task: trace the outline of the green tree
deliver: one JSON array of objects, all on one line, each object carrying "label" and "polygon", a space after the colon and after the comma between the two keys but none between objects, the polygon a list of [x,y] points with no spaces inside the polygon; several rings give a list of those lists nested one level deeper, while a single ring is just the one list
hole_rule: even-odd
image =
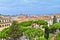
[{"label": "green tree", "polygon": [[34,40],[34,38],[43,36],[43,31],[41,29],[37,28],[29,28],[29,29],[25,31],[25,32],[26,38],[27,36],[30,40]]},{"label": "green tree", "polygon": [[53,19],[53,24],[56,23],[57,23],[57,19],[55,15]]},{"label": "green tree", "polygon": [[5,35],[7,35],[6,32],[10,31],[8,30],[10,29],[7,28],[3,29],[0,33],[0,38],[5,38],[5,40],[7,36]]},{"label": "green tree", "polygon": [[30,25],[34,22],[32,21],[26,21],[22,22],[18,25],[26,27],[28,26],[32,26]]},{"label": "green tree", "polygon": [[49,36],[49,29],[47,28],[45,28],[45,38],[48,40]]},{"label": "green tree", "polygon": [[55,40],[60,40],[60,32],[58,33],[57,34]]},{"label": "green tree", "polygon": [[58,23],[56,23],[50,26],[50,29],[60,29],[60,22]]},{"label": "green tree", "polygon": [[60,23],[56,23],[54,24],[49,27],[52,33],[53,33],[57,30],[55,29],[60,29]]},{"label": "green tree", "polygon": [[35,22],[38,24],[41,25],[45,25],[49,24],[45,21],[43,20],[39,20]]},{"label": "green tree", "polygon": [[45,25],[49,24],[45,21],[43,20],[39,20],[35,22],[39,25],[40,28],[40,25]]},{"label": "green tree", "polygon": [[46,40],[48,40],[49,36],[49,28],[46,24],[45,26],[44,24],[45,32],[44,36]]},{"label": "green tree", "polygon": [[13,21],[11,26],[9,27],[9,31],[7,32],[7,36],[14,39],[14,40],[18,40],[16,39],[22,36],[22,32],[23,31],[19,30],[19,25],[17,21]]},{"label": "green tree", "polygon": [[34,40],[32,39],[33,35],[33,32],[32,34],[31,28],[28,28],[25,32],[26,39],[27,38],[30,40]]}]

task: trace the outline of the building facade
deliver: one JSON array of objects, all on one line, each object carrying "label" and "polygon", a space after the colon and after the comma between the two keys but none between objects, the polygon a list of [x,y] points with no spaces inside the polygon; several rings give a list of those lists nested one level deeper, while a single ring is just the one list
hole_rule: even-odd
[{"label": "building facade", "polygon": [[58,22],[60,22],[60,14],[54,14],[55,17],[56,15],[57,21]]},{"label": "building facade", "polygon": [[5,28],[10,26],[11,24],[11,19],[10,18],[0,17],[0,31]]},{"label": "building facade", "polygon": [[39,19],[38,16],[25,16],[22,15],[18,16],[16,20],[19,22],[27,21],[31,20],[35,21]]},{"label": "building facade", "polygon": [[53,18],[50,16],[46,15],[44,16],[40,16],[40,20],[44,20],[49,24],[47,25],[52,25],[53,23]]}]

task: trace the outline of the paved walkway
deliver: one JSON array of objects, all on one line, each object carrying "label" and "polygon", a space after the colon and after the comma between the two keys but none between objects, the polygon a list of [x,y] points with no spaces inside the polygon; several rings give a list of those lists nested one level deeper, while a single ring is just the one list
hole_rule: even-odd
[{"label": "paved walkway", "polygon": [[49,40],[55,40],[56,35],[54,34],[53,34],[51,39]]}]

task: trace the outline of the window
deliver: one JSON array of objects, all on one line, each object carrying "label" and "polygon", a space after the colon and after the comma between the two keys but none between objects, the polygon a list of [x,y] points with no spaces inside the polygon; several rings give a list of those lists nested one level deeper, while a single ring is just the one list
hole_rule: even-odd
[{"label": "window", "polygon": [[9,24],[5,24],[5,26],[9,26]]},{"label": "window", "polygon": [[1,26],[4,27],[4,25]]},{"label": "window", "polygon": [[1,19],[0,22],[1,24]]},{"label": "window", "polygon": [[1,24],[0,26],[1,28]]},{"label": "window", "polygon": [[8,24],[9,26],[11,25],[9,24]]},{"label": "window", "polygon": [[7,26],[6,23],[5,26]]}]

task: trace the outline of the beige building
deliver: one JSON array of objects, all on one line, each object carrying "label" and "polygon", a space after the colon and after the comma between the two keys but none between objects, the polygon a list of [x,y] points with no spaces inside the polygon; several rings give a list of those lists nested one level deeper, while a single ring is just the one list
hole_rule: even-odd
[{"label": "beige building", "polygon": [[46,16],[48,15],[44,16],[40,16],[40,20],[44,20],[48,22],[48,25],[52,25],[53,23],[53,18],[50,16]]},{"label": "beige building", "polygon": [[11,19],[9,18],[0,17],[0,31],[5,28],[10,26],[11,24]]},{"label": "beige building", "polygon": [[60,22],[60,14],[54,14],[55,17],[56,15],[57,21],[58,22]]},{"label": "beige building", "polygon": [[48,25],[52,25],[53,23],[53,17],[56,16],[57,20],[57,22],[60,22],[60,14],[55,14],[51,15],[47,15],[37,16],[36,15],[32,16],[26,16],[22,15],[18,16],[16,20],[19,22],[20,22],[31,20],[35,20],[33,21],[38,20],[44,20],[48,22]]},{"label": "beige building", "polygon": [[34,20],[34,21],[39,19],[38,16],[25,16],[21,15],[19,16],[18,16],[16,20],[19,22],[27,21],[30,20]]},{"label": "beige building", "polygon": [[52,25],[53,23],[53,18],[50,16],[45,15],[47,16],[42,15],[44,16],[29,16],[31,17],[27,16],[19,15],[21,16],[18,16],[16,20],[19,22],[20,22],[31,20],[35,20],[33,21],[39,20],[43,20],[47,21],[49,25]]}]

